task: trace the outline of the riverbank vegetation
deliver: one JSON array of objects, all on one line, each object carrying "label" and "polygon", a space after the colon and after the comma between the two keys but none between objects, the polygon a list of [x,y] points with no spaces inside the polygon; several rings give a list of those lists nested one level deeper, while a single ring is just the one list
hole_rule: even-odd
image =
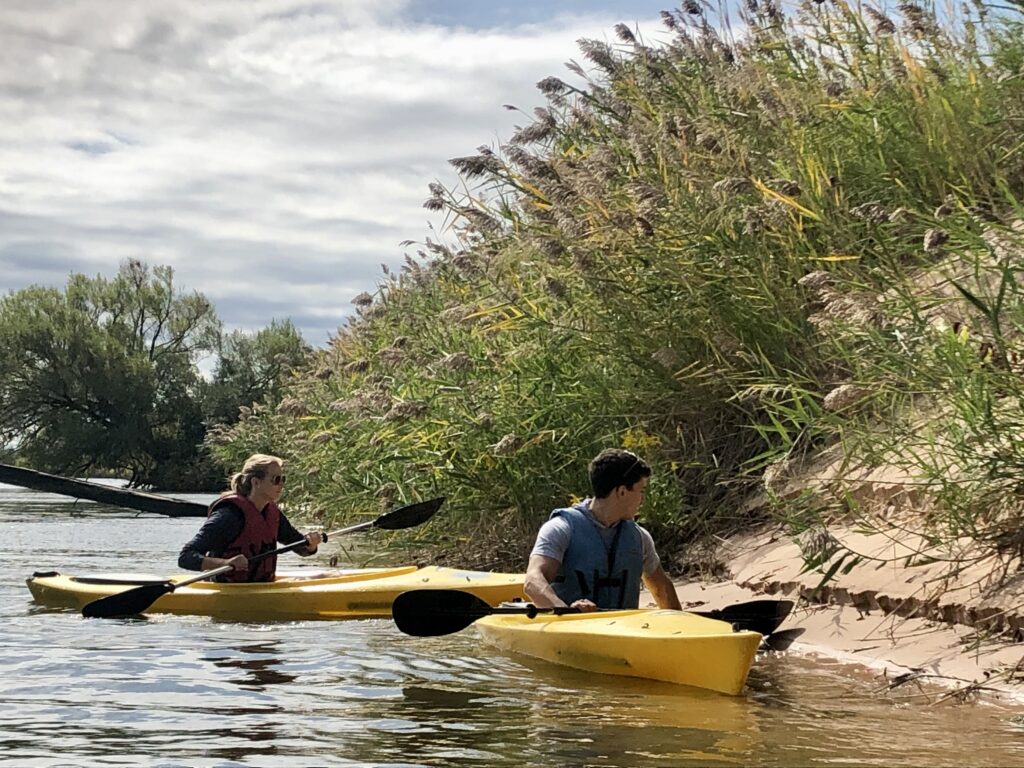
[{"label": "riverbank vegetation", "polygon": [[[1024,243],[1024,9],[1018,1],[935,10],[907,2],[891,8],[829,0],[788,5],[748,0],[737,14],[687,0],[646,37],[620,24],[613,42],[580,41],[581,60],[537,84],[545,101],[507,142],[452,160],[463,181],[452,189],[431,183],[425,207],[443,216],[444,229],[409,249],[400,271],[386,268],[377,289],[353,298],[357,312],[325,349],[309,353],[289,323],[225,340],[207,301],[173,293],[170,271],[129,264],[113,282],[74,276],[64,292],[30,289],[0,301],[0,436],[35,468],[124,467],[137,482],[168,483],[163,467],[210,467],[201,450],[230,468],[258,449],[288,458],[288,500],[311,516],[331,520],[444,493],[447,513],[412,536],[432,557],[501,568],[521,568],[536,528],[551,508],[586,492],[586,463],[603,446],[634,448],[656,468],[643,515],[671,569],[699,563],[706,542],[770,518],[802,543],[807,565],[833,576],[859,559],[828,531],[838,517],[871,529],[900,524],[926,536],[933,559],[997,554],[1011,567],[1024,555],[1024,451],[1018,438],[1024,423],[1024,308],[1019,281]],[[900,476],[884,500],[863,491],[873,471]],[[203,382],[194,368],[197,354],[219,354],[213,382]]]},{"label": "riverbank vegetation", "polygon": [[[277,322],[254,334],[224,333],[211,303],[199,293],[186,294],[175,287],[172,269],[129,260],[112,279],[73,274],[64,290],[32,286],[0,299],[0,446],[6,446],[4,461],[16,460],[34,469],[72,475],[109,474],[129,479],[132,484],[179,490],[222,489],[225,472],[204,447],[207,429],[227,427],[238,419],[239,407],[257,401],[275,402],[285,374],[303,361],[309,350],[291,322]],[[212,379],[203,379],[197,365],[203,357],[213,358]]]},{"label": "riverbank vegetation", "polygon": [[[662,15],[666,29],[649,40],[620,24],[616,42],[581,41],[582,63],[571,63],[572,83],[552,75],[537,85],[548,101],[506,144],[453,160],[464,182],[452,190],[433,184],[425,207],[445,214],[445,231],[411,248],[404,267],[355,300],[359,312],[275,407],[259,407],[217,438],[214,451],[230,464],[258,445],[289,452],[289,494],[328,516],[445,492],[451,497],[446,525],[462,562],[479,550],[486,565],[521,566],[536,527],[552,507],[584,492],[587,459],[608,444],[634,448],[656,466],[644,517],[672,563],[698,539],[744,527],[754,515],[776,514],[793,536],[809,533],[808,564],[835,572],[844,556],[826,534],[832,514],[878,516],[857,506],[848,481],[880,463],[897,463],[930,501],[918,524],[938,544],[968,536],[988,548],[1020,546],[1024,408],[1024,309],[1020,285],[1024,179],[1024,38],[1019,5],[969,5],[940,14],[908,2],[893,12],[831,0],[784,11],[777,3],[748,0],[737,21],[692,1]],[[787,481],[828,449],[844,457],[824,493],[783,493]]]}]

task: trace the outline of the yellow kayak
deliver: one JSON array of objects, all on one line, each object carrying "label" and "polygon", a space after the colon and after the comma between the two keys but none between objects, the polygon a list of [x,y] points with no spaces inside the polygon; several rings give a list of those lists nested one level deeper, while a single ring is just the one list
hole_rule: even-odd
[{"label": "yellow kayak", "polygon": [[[401,567],[319,572],[306,576],[299,572],[280,572],[274,582],[238,584],[203,581],[187,585],[158,598],[146,612],[204,615],[222,618],[260,621],[280,619],[334,619],[390,617],[392,601],[402,592],[423,589],[457,589],[470,592],[492,605],[522,597],[523,575],[459,570],[441,567]],[[81,610],[87,603],[146,584],[160,583],[165,580],[155,576],[127,574],[107,574],[85,577],[77,577],[51,572],[35,574],[26,581],[35,601],[44,606]],[[194,575],[186,573],[171,577],[169,581],[182,581]]]},{"label": "yellow kayak", "polygon": [[609,612],[558,615],[540,614],[533,618],[512,614],[491,615],[477,620],[475,625],[489,643],[505,650],[592,672],[644,678],[697,687],[734,695],[741,692],[762,638],[759,633],[748,631],[734,631],[729,623],[678,611],[641,609]]}]

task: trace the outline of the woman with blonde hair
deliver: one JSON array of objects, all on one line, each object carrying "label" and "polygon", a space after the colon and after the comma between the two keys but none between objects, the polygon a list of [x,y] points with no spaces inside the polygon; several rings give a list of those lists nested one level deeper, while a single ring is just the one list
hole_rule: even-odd
[{"label": "woman with blonde hair", "polygon": [[179,568],[206,572],[229,564],[235,569],[217,577],[218,581],[241,582],[256,582],[273,581],[276,570],[276,556],[266,557],[250,565],[249,558],[277,548],[277,542],[286,545],[305,539],[305,545],[293,550],[303,557],[315,553],[322,538],[318,531],[303,536],[289,521],[276,505],[284,486],[283,460],[275,456],[255,453],[247,459],[241,471],[232,476],[229,483],[230,489],[213,502],[206,520],[197,535],[182,548],[178,561]]}]

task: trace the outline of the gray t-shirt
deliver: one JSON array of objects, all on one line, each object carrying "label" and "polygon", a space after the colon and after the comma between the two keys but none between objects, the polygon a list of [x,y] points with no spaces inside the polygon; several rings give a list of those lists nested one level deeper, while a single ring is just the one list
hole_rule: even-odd
[{"label": "gray t-shirt", "polygon": [[[569,546],[571,535],[571,526],[564,517],[554,517],[545,522],[539,530],[531,555],[539,555],[551,558],[561,563]],[[638,525],[642,543],[643,563],[643,576],[650,576],[660,565],[660,559],[651,535],[646,529]],[[607,526],[596,520],[587,509],[586,513],[596,526],[606,547],[610,548],[617,526]]]}]

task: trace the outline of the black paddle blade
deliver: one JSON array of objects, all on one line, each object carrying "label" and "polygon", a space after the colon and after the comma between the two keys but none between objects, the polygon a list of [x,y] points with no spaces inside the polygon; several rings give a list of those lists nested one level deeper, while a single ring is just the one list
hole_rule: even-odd
[{"label": "black paddle blade", "polygon": [[765,599],[745,602],[706,612],[694,612],[699,615],[728,622],[735,625],[740,629],[757,632],[766,637],[774,632],[788,616],[794,605],[793,601],[787,600],[769,600]]},{"label": "black paddle blade", "polygon": [[374,527],[389,530],[405,529],[417,526],[429,520],[440,508],[445,501],[445,497],[440,497],[408,505],[382,515],[373,522]]},{"label": "black paddle blade", "polygon": [[96,600],[85,605],[82,611],[83,616],[89,618],[111,618],[137,615],[149,608],[158,598],[173,591],[176,586],[170,582],[166,582],[159,584],[142,586]]},{"label": "black paddle blade", "polygon": [[787,650],[797,638],[805,632],[805,629],[797,627],[775,632],[765,638],[762,643],[762,650],[768,651],[781,652]]},{"label": "black paddle blade", "polygon": [[477,620],[491,614],[494,610],[488,603],[469,592],[454,590],[425,589],[408,591],[398,595],[392,605],[392,616],[399,630],[408,635],[423,637],[447,635],[463,630]]}]

